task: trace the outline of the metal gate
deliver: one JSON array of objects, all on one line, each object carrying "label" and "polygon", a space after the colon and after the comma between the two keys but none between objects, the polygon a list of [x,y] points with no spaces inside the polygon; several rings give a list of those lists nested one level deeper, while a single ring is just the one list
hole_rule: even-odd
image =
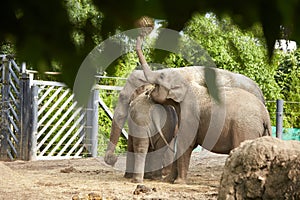
[{"label": "metal gate", "polygon": [[78,107],[73,94],[64,84],[58,82],[42,81],[33,81],[32,90],[33,101],[32,106],[33,113],[35,113],[32,124],[33,124],[33,141],[36,141],[35,148],[32,149],[32,155],[37,157],[32,159],[72,158],[86,156],[97,156],[97,151],[98,115],[97,98],[98,94],[96,90],[93,91],[93,95],[90,103],[87,108]]},{"label": "metal gate", "polygon": [[21,148],[22,142],[22,136],[20,123],[21,121],[21,103],[20,98],[21,84],[21,80],[19,79],[20,69],[14,61],[11,56],[1,55],[0,56],[1,61],[0,66],[0,89],[1,87],[0,96],[1,105],[0,110],[1,117],[0,122],[0,141],[1,139],[0,148],[0,158],[3,160],[7,160],[16,158],[22,156]]},{"label": "metal gate", "polygon": [[21,70],[12,58],[1,54],[0,70],[1,74],[0,78],[1,90],[0,96],[1,102],[1,127],[0,138],[1,142],[0,151],[0,160],[6,160],[21,159],[26,160],[47,159],[70,158],[88,156],[97,156],[98,112],[98,101],[99,95],[98,90],[93,90],[90,99],[89,105],[85,108],[77,106],[77,102],[74,101],[72,92],[63,84],[58,82],[33,80],[33,74],[27,73],[24,64]]}]

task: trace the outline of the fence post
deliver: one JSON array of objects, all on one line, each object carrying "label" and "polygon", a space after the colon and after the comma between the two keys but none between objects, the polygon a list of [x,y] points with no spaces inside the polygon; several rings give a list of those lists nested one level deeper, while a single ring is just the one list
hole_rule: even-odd
[{"label": "fence post", "polygon": [[284,101],[280,99],[276,101],[276,137],[280,139],[282,139],[283,127],[283,107]]},{"label": "fence post", "polygon": [[97,157],[98,143],[98,101],[97,101],[99,97],[99,90],[95,89],[93,89],[91,93],[91,96],[88,105],[86,113],[87,121],[86,123],[87,129],[86,141],[88,144],[87,148],[92,157]]},{"label": "fence post", "polygon": [[8,71],[9,71],[8,67],[8,62],[9,62],[6,56],[2,58],[2,86],[1,90],[2,96],[1,109],[2,109],[1,116],[1,124],[0,124],[2,140],[1,138],[0,143],[1,141],[0,148],[0,156],[1,160],[8,160],[9,158],[7,150],[8,148],[8,142],[9,138],[7,134],[8,134],[6,129],[7,123],[7,113],[9,97],[9,83],[8,85],[9,79],[9,75]]},{"label": "fence post", "polygon": [[31,116],[30,112],[31,108],[31,98],[30,85],[30,81],[29,74],[26,73],[26,68],[25,63],[23,63],[21,69],[20,90],[20,106],[21,110],[20,115],[21,113],[20,122],[21,127],[20,148],[20,159],[25,160],[29,160],[29,140],[31,132]]},{"label": "fence post", "polygon": [[32,109],[31,113],[32,117],[32,125],[31,134],[29,138],[29,160],[36,160],[37,154],[37,132],[38,114],[38,93],[39,87],[35,85],[32,85],[31,95]]}]

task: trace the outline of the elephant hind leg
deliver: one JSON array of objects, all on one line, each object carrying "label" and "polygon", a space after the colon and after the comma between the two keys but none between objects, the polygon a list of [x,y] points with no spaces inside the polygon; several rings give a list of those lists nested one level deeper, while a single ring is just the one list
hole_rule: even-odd
[{"label": "elephant hind leg", "polygon": [[127,152],[126,159],[126,172],[125,170],[124,178],[133,178],[133,174],[134,168],[135,159],[133,153],[134,152]]},{"label": "elephant hind leg", "polygon": [[133,145],[132,136],[129,135],[127,143],[127,147],[126,164],[126,168],[124,176],[126,178],[132,178],[133,176],[134,166],[135,160],[133,150]]},{"label": "elephant hind leg", "polygon": [[160,149],[156,151],[152,151],[148,152],[146,159],[145,172],[145,178],[154,180],[158,180],[162,179],[162,156],[161,149]]},{"label": "elephant hind leg", "polygon": [[189,170],[189,165],[192,151],[194,148],[194,146],[190,146],[183,155],[179,157],[177,161],[178,175],[175,181],[173,182],[176,184],[184,184],[186,183],[188,168]]}]

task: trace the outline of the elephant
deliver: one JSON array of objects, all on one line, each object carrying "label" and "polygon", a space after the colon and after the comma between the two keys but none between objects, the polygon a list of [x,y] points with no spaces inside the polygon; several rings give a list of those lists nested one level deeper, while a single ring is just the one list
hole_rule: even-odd
[{"label": "elephant", "polygon": [[[153,100],[162,104],[167,104],[172,100],[178,103],[180,108],[179,129],[177,133],[177,142],[176,163],[173,168],[172,173],[169,179],[178,183],[185,183],[191,155],[193,149],[198,145],[212,152],[227,154],[245,140],[271,135],[271,126],[269,114],[264,104],[263,97],[257,96],[257,94],[262,94],[258,87],[254,92],[248,89],[252,83],[249,79],[245,79],[246,83],[238,80],[243,76],[221,70],[215,69],[216,79],[216,84],[219,94],[219,102],[211,97],[209,88],[192,78],[187,74],[174,69],[172,73],[167,73],[160,71],[151,71],[143,55],[140,45],[141,40],[138,37],[137,44],[137,52],[146,78],[148,82],[155,85],[155,89],[151,91],[150,95]],[[194,77],[200,75],[193,72]],[[197,71],[198,67],[192,68]]]},{"label": "elephant", "polygon": [[[114,112],[111,128],[110,136],[110,140],[108,143],[104,159],[106,163],[113,166],[117,159],[114,154],[115,148],[119,139],[122,129],[127,119],[130,100],[130,98],[135,89],[150,82],[156,82],[155,80],[151,80],[152,77],[157,77],[162,76],[162,81],[158,82],[162,85],[166,86],[166,88],[173,88],[172,91],[176,92],[175,88],[177,87],[174,75],[178,74],[179,78],[188,81],[197,83],[199,85],[206,86],[205,73],[206,67],[202,66],[189,66],[191,67],[173,68],[167,68],[150,72],[157,74],[154,76],[149,76],[146,78],[142,70],[134,70],[129,76],[123,88],[120,92],[117,105]],[[254,81],[247,77],[243,75],[216,68],[211,68],[216,73],[218,86],[222,88],[222,86],[239,88],[243,89],[255,95],[260,101],[264,103],[264,98],[262,92],[258,86]],[[180,110],[176,109],[179,117],[180,114]],[[170,101],[169,104],[175,103],[174,101]],[[140,63],[146,62],[144,58],[144,61],[140,61]],[[143,52],[137,52],[138,54]],[[141,55],[138,57],[141,58]]]},{"label": "elephant", "polygon": [[[193,85],[195,91],[190,91],[185,94],[185,98],[180,102],[181,112],[181,123],[177,135],[177,145],[176,164],[173,169],[172,176],[169,177],[169,181],[177,183],[185,183],[191,155],[193,149],[199,145],[208,150],[215,153],[229,154],[231,150],[239,146],[241,142],[264,136],[271,136],[271,124],[268,111],[264,105],[252,94],[244,90],[237,88],[223,88],[222,93],[222,101],[221,105],[215,102],[209,95],[206,87]],[[162,100],[163,96],[167,94],[168,90],[161,85],[157,93],[156,88],[150,96],[155,100],[157,94],[159,99]],[[188,99],[195,99],[193,100],[186,100]],[[195,103],[198,105],[193,105]]]},{"label": "elephant", "polygon": [[135,90],[130,99],[128,123],[129,132],[128,139],[128,149],[126,163],[126,169],[125,178],[133,178],[132,182],[140,183],[143,182],[144,175],[144,171],[148,173],[148,178],[157,179],[161,179],[162,177],[163,158],[168,149],[172,149],[169,143],[174,136],[177,126],[177,115],[173,107],[174,106],[156,104],[149,96],[149,94],[154,87],[148,84],[149,85],[142,85]]}]

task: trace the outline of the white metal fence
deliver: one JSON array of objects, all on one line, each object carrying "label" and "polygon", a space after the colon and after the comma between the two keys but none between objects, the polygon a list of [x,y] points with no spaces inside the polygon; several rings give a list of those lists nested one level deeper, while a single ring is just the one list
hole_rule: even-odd
[{"label": "white metal fence", "polygon": [[97,156],[98,113],[98,101],[99,95],[98,90],[93,90],[90,97],[89,105],[85,108],[79,107],[74,99],[71,91],[63,84],[58,82],[34,80],[33,75],[27,72],[24,66],[20,69],[12,58],[2,54],[0,66],[1,74],[0,78],[1,88],[1,133],[0,160],[6,160],[21,159],[25,160],[44,159],[72,158],[86,156]]}]

